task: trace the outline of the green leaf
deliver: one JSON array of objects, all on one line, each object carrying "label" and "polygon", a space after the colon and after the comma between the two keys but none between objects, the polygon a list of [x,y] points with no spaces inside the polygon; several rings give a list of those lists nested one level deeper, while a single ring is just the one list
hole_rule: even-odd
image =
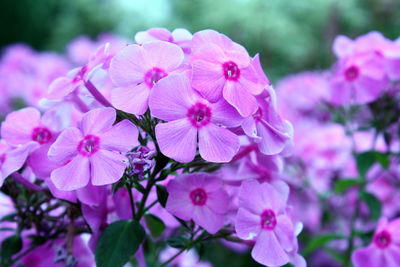
[{"label": "green leaf", "polygon": [[382,167],[387,168],[388,168],[389,164],[389,159],[388,155],[375,151],[366,151],[368,152],[361,153],[356,155],[357,166],[360,176],[361,177],[365,177],[366,174],[371,167],[376,163],[380,163]]},{"label": "green leaf", "polygon": [[368,207],[370,212],[371,219],[376,220],[377,220],[380,218],[381,214],[381,203],[373,194],[363,191],[361,192],[360,193],[360,199],[364,201]]},{"label": "green leaf", "polygon": [[22,247],[22,240],[19,235],[12,235],[3,241],[1,245],[1,251],[0,249],[1,258],[4,259],[10,259],[12,255],[13,255],[21,251]]},{"label": "green leaf", "polygon": [[364,183],[363,179],[345,179],[343,180],[338,180],[335,184],[335,191],[338,193],[342,193],[346,191],[346,190],[350,188],[358,185],[362,185]]},{"label": "green leaf", "polygon": [[113,223],[107,227],[101,236],[96,251],[96,263],[98,267],[121,267],[128,262],[129,258],[136,252],[143,241],[145,237],[145,232],[142,226],[138,222],[130,220],[122,220]]},{"label": "green leaf", "polygon": [[167,241],[168,245],[175,248],[186,248],[188,244],[188,240],[185,238],[181,236],[176,236],[169,238]]},{"label": "green leaf", "polygon": [[164,186],[160,185],[156,185],[156,190],[159,203],[165,208],[168,197],[168,192]]},{"label": "green leaf", "polygon": [[317,249],[322,247],[326,244],[333,240],[346,238],[345,237],[345,236],[338,234],[325,234],[327,235],[323,235],[317,236],[310,241],[303,251],[302,255],[307,256],[309,255]]},{"label": "green leaf", "polygon": [[166,227],[163,221],[157,217],[151,214],[147,214],[149,215],[145,215],[145,219],[146,223],[147,226],[150,231],[151,235],[156,238],[161,236],[161,235],[164,231]]}]

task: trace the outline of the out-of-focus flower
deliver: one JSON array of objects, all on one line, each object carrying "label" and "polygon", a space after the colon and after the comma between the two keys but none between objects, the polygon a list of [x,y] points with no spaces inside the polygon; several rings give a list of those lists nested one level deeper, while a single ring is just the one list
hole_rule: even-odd
[{"label": "out-of-focus flower", "polygon": [[178,176],[169,182],[167,188],[169,195],[166,206],[167,211],[181,219],[186,220],[192,220],[213,235],[224,226],[224,216],[228,210],[229,206],[229,198],[227,193],[222,188],[222,182],[218,177],[205,173],[195,173],[193,174],[186,174]]}]

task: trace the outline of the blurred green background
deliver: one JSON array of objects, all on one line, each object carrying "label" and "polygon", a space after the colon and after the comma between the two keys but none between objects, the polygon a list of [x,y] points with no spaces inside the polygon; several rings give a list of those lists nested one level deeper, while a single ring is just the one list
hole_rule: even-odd
[{"label": "blurred green background", "polygon": [[0,0],[0,47],[15,42],[25,42],[40,50],[53,50],[62,51],[69,40],[79,35],[85,34],[94,37],[103,32],[112,32],[133,38],[135,32],[152,27],[166,27],[171,30],[177,27],[184,27],[193,32],[203,29],[212,28],[224,33],[247,48],[251,54],[260,53],[263,65],[271,79],[275,81],[284,75],[306,69],[326,68],[332,63],[331,44],[333,39],[339,32],[354,37],[372,30],[379,30],[392,39],[399,37],[400,27],[400,0],[231,0],[227,1],[207,0]]}]

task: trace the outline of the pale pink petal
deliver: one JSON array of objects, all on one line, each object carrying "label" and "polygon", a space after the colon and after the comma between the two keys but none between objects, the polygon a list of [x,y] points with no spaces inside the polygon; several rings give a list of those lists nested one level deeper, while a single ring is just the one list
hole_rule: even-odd
[{"label": "pale pink petal", "polygon": [[381,80],[377,80],[370,78],[366,76],[361,76],[354,84],[354,100],[358,102],[357,103],[361,104],[370,102],[374,100],[380,96],[383,92],[385,83]]},{"label": "pale pink petal", "polygon": [[150,67],[157,67],[164,70],[164,71],[169,72],[179,67],[182,63],[184,59],[184,54],[181,48],[174,44],[168,42],[160,41],[156,41],[143,44],[144,54],[147,61]]},{"label": "pale pink petal", "polygon": [[222,72],[222,66],[219,64],[211,63],[201,60],[195,60],[192,65],[193,69],[192,74],[192,84],[195,89],[205,98],[211,102],[216,102],[222,98],[222,91],[225,84],[226,80]]},{"label": "pale pink petal", "polygon": [[185,220],[189,220],[192,218],[193,210],[193,205],[190,199],[189,194],[186,188],[176,181],[173,180],[169,182],[167,188],[169,195],[166,205],[166,210],[172,214],[172,215],[176,216],[181,219]]},{"label": "pale pink petal", "polygon": [[165,155],[179,162],[185,163],[193,160],[195,156],[196,152],[197,138],[197,129],[191,125],[191,124],[186,118],[166,123],[160,123],[157,125],[155,130],[156,134],[156,138],[160,147],[161,152]]},{"label": "pale pink petal", "polygon": [[285,209],[286,205],[286,197],[281,195],[279,191],[272,186],[271,184],[265,182],[260,185],[263,199],[264,207],[267,208],[272,209],[275,213],[279,213],[283,211]]},{"label": "pale pink petal", "polygon": [[222,64],[225,62],[229,61],[229,59],[224,52],[222,48],[217,45],[211,43],[207,43],[199,48],[199,49],[194,50],[191,56],[190,55],[190,60],[193,64],[194,63],[198,60],[203,61],[207,63],[218,65],[220,69],[220,74],[223,75],[222,70]]},{"label": "pale pink petal", "polygon": [[28,107],[8,114],[5,120],[1,126],[1,135],[4,140],[12,145],[16,145],[25,144],[30,141],[32,141],[32,130],[40,125],[40,112],[34,108]]},{"label": "pale pink petal", "polygon": [[208,233],[213,234],[214,234],[223,227],[224,223],[224,216],[220,214],[217,214],[210,209],[210,208],[205,205],[203,206],[194,206],[193,209],[193,218],[192,216],[193,221],[205,229]]},{"label": "pale pink petal", "polygon": [[134,124],[127,120],[124,120],[114,125],[111,129],[100,135],[101,147],[110,150],[114,150],[122,152],[126,152],[139,145],[138,138],[138,129]]},{"label": "pale pink petal", "polygon": [[258,237],[255,245],[251,253],[254,260],[264,265],[271,266],[280,266],[284,265],[289,262],[289,257],[285,251],[282,248],[276,236],[273,231],[262,231]]},{"label": "pale pink petal", "polygon": [[385,262],[385,267],[398,267],[400,264],[400,247],[397,245],[393,245],[389,247],[388,247],[385,252],[384,254]]},{"label": "pale pink petal", "polygon": [[67,191],[75,190],[84,187],[88,184],[90,177],[90,173],[89,158],[79,155],[78,154],[75,158],[64,166],[59,168],[55,170],[51,173],[51,179],[57,189]]},{"label": "pale pink petal", "polygon": [[113,152],[101,149],[95,153],[90,157],[91,175],[91,181],[93,185],[98,186],[103,185],[112,184],[118,181],[122,176],[127,166],[126,157],[116,152]]},{"label": "pale pink petal", "polygon": [[83,82],[78,82],[74,83],[72,78],[67,77],[60,77],[55,80],[50,84],[46,97],[51,100],[57,100],[62,98],[73,92],[76,88],[83,84],[81,83]]},{"label": "pale pink petal", "polygon": [[250,212],[246,209],[242,208],[239,208],[236,218],[235,225],[235,229],[238,236],[243,239],[248,240],[254,239],[260,232],[262,230],[260,226],[260,216]]},{"label": "pale pink petal", "polygon": [[195,101],[195,94],[192,89],[189,80],[186,75],[172,75],[165,78],[156,83],[151,94],[149,102],[150,110],[152,115],[160,119],[168,121],[180,119],[185,117],[188,111],[188,110]]},{"label": "pale pink petal", "polygon": [[141,83],[141,84],[115,88],[111,92],[111,101],[114,107],[123,111],[133,114],[137,115],[141,115],[145,113],[148,107],[148,102],[149,96],[151,91],[145,83]]},{"label": "pale pink petal", "polygon": [[143,82],[146,71],[150,68],[144,55],[143,47],[136,45],[129,45],[123,49],[111,60],[109,72],[111,79],[115,85],[123,87],[128,86],[132,86],[137,84]]},{"label": "pale pink petal", "polygon": [[106,186],[93,186],[90,182],[86,187],[79,189],[76,191],[76,195],[80,202],[85,203],[83,204],[94,206],[98,206],[103,203],[107,196],[108,190]]},{"label": "pale pink petal", "polygon": [[207,201],[206,205],[214,212],[219,214],[223,214],[227,213],[229,206],[229,196],[226,191],[222,189],[218,189],[218,190],[211,192],[207,192]]},{"label": "pale pink petal", "polygon": [[[6,152],[5,160],[0,169],[2,178],[4,179],[11,174],[16,171],[20,169],[24,164],[28,156],[32,151],[36,150],[39,146],[36,142],[30,142],[25,145],[17,148],[7,153]],[[0,181],[0,185],[1,187],[1,183]]]},{"label": "pale pink petal", "polygon": [[271,126],[271,125],[264,121],[263,121],[257,124],[257,130],[258,134],[261,138],[261,139],[258,144],[260,150],[263,154],[268,155],[272,155],[280,153],[284,148],[286,144],[290,137],[284,133]]},{"label": "pale pink petal", "polygon": [[55,162],[63,164],[77,155],[78,151],[77,150],[78,145],[80,141],[83,137],[81,133],[77,128],[73,127],[69,127],[64,130],[58,137],[55,142],[51,145],[49,149],[48,154],[49,159]]},{"label": "pale pink petal", "polygon": [[336,37],[333,44],[333,50],[337,57],[341,58],[350,55],[353,51],[353,40],[349,39],[348,37],[343,35],[340,35]]},{"label": "pale pink petal", "polygon": [[199,129],[199,149],[201,157],[206,160],[212,162],[227,162],[231,161],[234,155],[238,152],[240,145],[238,136],[226,129],[222,128],[211,123],[206,126]]},{"label": "pale pink petal", "polygon": [[279,241],[282,247],[285,251],[292,251],[295,247],[296,242],[294,225],[293,224],[290,218],[286,214],[282,214],[277,216],[277,224],[274,230]]},{"label": "pale pink petal", "polygon": [[82,118],[80,123],[80,127],[84,135],[93,134],[95,135],[101,133],[105,132],[111,128],[116,119],[116,113],[115,109],[111,108],[99,108],[88,111]]},{"label": "pale pink petal", "polygon": [[221,100],[213,104],[211,104],[212,112],[212,116],[211,121],[216,124],[220,124],[223,125],[227,127],[235,127],[240,125],[243,120],[243,119],[237,111],[223,99],[221,99]]},{"label": "pale pink petal", "polygon": [[57,189],[57,188],[51,180],[52,179],[47,179],[45,180],[49,190],[50,190],[51,194],[56,198],[68,201],[75,203],[77,202],[75,191],[65,191]]},{"label": "pale pink petal", "polygon": [[243,117],[247,117],[255,113],[258,108],[258,105],[255,97],[251,94],[245,89],[244,89],[240,83],[236,82],[226,82],[226,83],[223,89],[223,95],[224,99],[236,109]]},{"label": "pale pink petal", "polygon": [[263,211],[265,209],[265,205],[264,200],[262,195],[260,183],[256,180],[247,180],[243,182],[240,188],[239,199],[239,206],[244,208],[248,210],[254,214],[259,216]]},{"label": "pale pink petal", "polygon": [[373,247],[374,246],[368,246],[368,247],[355,250],[352,254],[352,262],[354,266],[355,267],[362,267],[369,266],[373,267],[384,266],[383,264],[384,264],[383,254],[381,250]]},{"label": "pale pink petal", "polygon": [[258,95],[262,93],[264,90],[265,85],[260,79],[258,73],[257,73],[255,68],[251,65],[249,67],[241,69],[241,75],[239,81],[243,88],[248,92],[254,95]]},{"label": "pale pink petal", "polygon": [[[55,169],[61,167],[60,160],[59,162],[55,162],[51,160],[48,158],[48,154],[49,148],[51,144],[49,142],[48,144],[44,144],[42,145],[37,149],[31,153],[27,161],[27,164],[31,169],[36,176],[41,179],[50,177],[51,172]],[[64,163],[66,162],[61,162]]]}]

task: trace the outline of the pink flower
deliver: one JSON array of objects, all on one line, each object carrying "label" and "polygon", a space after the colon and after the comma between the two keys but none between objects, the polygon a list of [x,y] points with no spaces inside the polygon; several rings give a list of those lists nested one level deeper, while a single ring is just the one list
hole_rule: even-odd
[{"label": "pink flower", "polygon": [[365,53],[343,59],[338,62],[330,81],[330,96],[328,100],[331,103],[335,105],[352,104],[364,104],[376,100],[383,92],[388,83],[386,78],[384,62],[380,56],[374,53]]},{"label": "pink flower", "polygon": [[72,70],[64,77],[60,77],[54,80],[50,85],[48,89],[47,98],[51,100],[57,100],[62,98],[72,93],[80,87],[84,85],[86,81],[88,81],[97,69],[107,65],[110,58],[108,48],[109,44],[103,44],[90,56],[87,64]]},{"label": "pink flower", "polygon": [[35,174],[41,178],[46,178],[54,168],[60,165],[47,159],[47,153],[50,146],[55,140],[62,129],[69,125],[69,118],[63,114],[56,108],[46,111],[42,117],[38,110],[34,108],[29,107],[11,113],[7,115],[6,120],[2,123],[1,130],[1,135],[6,142],[14,146],[19,146],[24,145],[30,142],[34,142],[38,144],[37,148],[30,153],[27,163],[32,169]]},{"label": "pink flower", "polygon": [[130,113],[140,115],[146,112],[148,105],[148,99],[152,91],[153,87],[157,82],[178,69],[182,64],[184,57],[182,49],[176,45],[167,42],[155,41],[154,42],[146,43],[141,46],[137,45],[130,45],[121,50],[111,61],[109,73],[112,81],[118,88],[114,89],[111,94],[112,104],[117,108]]},{"label": "pink flower", "polygon": [[155,117],[169,122],[166,123],[159,123],[155,130],[158,143],[163,154],[180,162],[189,162],[194,159],[196,152],[198,139],[200,155],[203,159],[213,162],[229,162],[237,152],[240,146],[238,137],[233,133],[227,129],[219,126],[220,125],[231,127],[237,126],[241,123],[241,118],[233,108],[223,100],[213,104],[203,99],[192,89],[189,79],[185,75],[181,74],[168,77],[158,82],[154,88],[149,102],[151,114]]},{"label": "pink flower", "polygon": [[257,111],[251,116],[245,119],[242,124],[242,127],[247,136],[248,136],[258,144],[258,147],[263,154],[270,155],[281,153],[292,141],[293,137],[293,128],[290,122],[281,119],[276,109],[275,98],[275,94],[274,89],[270,88],[266,97],[257,97],[258,107]]},{"label": "pink flower", "polygon": [[390,222],[385,218],[384,218],[379,221],[378,226],[373,237],[373,241],[369,246],[364,248],[360,248],[354,251],[352,255],[352,262],[355,267],[369,266],[372,267],[388,266],[389,267],[400,266],[400,219],[396,219]]},{"label": "pink flower", "polygon": [[115,125],[116,113],[114,109],[110,108],[99,108],[90,111],[83,116],[78,128],[74,127],[70,127],[64,130],[50,148],[48,155],[51,160],[65,164],[64,166],[54,170],[51,174],[51,180],[58,189],[67,191],[74,190],[84,187],[90,182],[96,186],[111,184],[119,180],[127,166],[125,153],[138,144],[138,129],[130,122],[125,120]]},{"label": "pink flower", "polygon": [[37,144],[33,142],[30,142],[25,145],[14,148],[14,149],[7,144],[2,140],[0,140],[0,188],[4,181],[9,175],[18,170],[22,167],[26,160],[26,159],[31,151],[37,148]]},{"label": "pink flower", "polygon": [[191,43],[192,35],[188,30],[181,28],[176,29],[171,32],[164,28],[151,28],[150,30],[137,32],[135,36],[135,41],[139,44],[143,44],[148,42],[160,40],[159,41],[171,42],[181,47],[185,53],[190,53],[190,47]]},{"label": "pink flower", "polygon": [[284,194],[276,189],[268,183],[261,184],[254,180],[249,180],[242,183],[239,195],[239,208],[236,219],[235,228],[239,237],[246,240],[256,238],[255,245],[252,251],[252,257],[259,263],[269,266],[281,266],[291,261],[292,255],[296,255],[297,247],[296,233],[295,225],[287,212],[287,205],[288,189]]},{"label": "pink flower", "polygon": [[194,88],[200,92],[200,94],[212,103],[216,102],[223,97],[228,103],[235,107],[243,117],[247,117],[257,111],[257,102],[254,96],[259,94],[264,90],[257,71],[251,63],[251,59],[246,50],[241,46],[233,42],[226,36],[211,30],[199,31],[193,37],[192,46],[193,53],[191,59],[193,70],[192,83]]},{"label": "pink flower", "polygon": [[170,181],[167,187],[169,195],[166,206],[167,211],[179,218],[183,220],[192,220],[210,233],[215,234],[224,224],[224,216],[228,210],[229,206],[229,198],[227,193],[222,188],[222,182],[218,177],[205,173],[197,173],[193,174],[183,174]]}]

